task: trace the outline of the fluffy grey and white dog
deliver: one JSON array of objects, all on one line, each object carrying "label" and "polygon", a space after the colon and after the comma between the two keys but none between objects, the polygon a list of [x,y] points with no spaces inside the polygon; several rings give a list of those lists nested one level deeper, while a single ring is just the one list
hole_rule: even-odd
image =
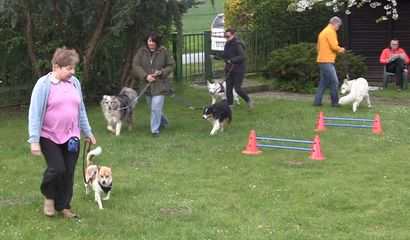
[{"label": "fluffy grey and white dog", "polygon": [[107,129],[119,136],[124,121],[128,124],[128,130],[131,131],[133,122],[133,108],[135,107],[136,101],[134,102],[138,95],[137,95],[136,91],[131,88],[125,87],[121,91],[118,96],[114,96],[104,95],[102,101],[100,102],[101,108],[107,121]]}]

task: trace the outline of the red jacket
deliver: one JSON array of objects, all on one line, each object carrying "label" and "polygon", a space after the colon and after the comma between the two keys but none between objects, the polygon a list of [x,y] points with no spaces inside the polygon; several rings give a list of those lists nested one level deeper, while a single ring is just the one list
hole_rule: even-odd
[{"label": "red jacket", "polygon": [[400,48],[399,47],[396,51],[395,49],[394,51],[389,48],[385,48],[382,52],[380,58],[380,63],[383,64],[387,64],[391,61],[389,61],[391,55],[394,54],[405,54],[405,63],[408,64],[409,64],[410,60],[404,49]]}]

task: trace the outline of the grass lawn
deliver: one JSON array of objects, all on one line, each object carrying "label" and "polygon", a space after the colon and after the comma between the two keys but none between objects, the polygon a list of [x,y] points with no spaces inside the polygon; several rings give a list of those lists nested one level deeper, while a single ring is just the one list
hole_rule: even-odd
[{"label": "grass lawn", "polygon": [[201,4],[197,6],[199,7],[189,9],[187,13],[183,17],[183,27],[184,33],[201,33],[204,31],[210,31],[212,22],[216,15],[220,13],[223,13],[226,0],[214,0],[214,6],[211,5],[211,1],[206,0]]},{"label": "grass lawn", "polygon": [[[149,129],[148,109],[144,102],[135,107],[135,123],[133,132],[123,131],[122,136],[116,137],[106,130],[106,123],[98,106],[88,106],[88,113],[98,145],[103,148],[103,154],[93,160],[98,164],[113,167],[114,176],[113,189],[110,200],[103,203],[105,210],[99,210],[91,195],[86,197],[82,179],[81,156],[77,168],[72,206],[81,216],[75,220],[45,217],[42,212],[43,197],[38,189],[45,166],[44,159],[31,156],[27,143],[27,115],[25,111],[20,112],[0,111],[1,140],[0,177],[0,239],[95,239],[99,237],[106,239],[329,239],[408,239],[410,194],[409,189],[409,129],[406,122],[410,119],[409,106],[375,106],[371,111],[362,106],[357,113],[353,114],[350,107],[330,108],[328,102],[321,108],[312,107],[310,101],[255,99],[256,108],[249,114],[245,102],[235,107],[232,126],[221,135],[210,136],[211,124],[201,119],[201,112],[183,108],[170,98],[166,98],[165,111],[171,121],[170,125],[162,131],[160,138],[152,138]],[[256,130],[258,136],[312,140],[319,110],[327,116],[335,116],[373,119],[376,113],[380,113],[383,130],[382,135],[374,135],[370,129],[331,128],[319,134],[325,161],[310,161],[308,152],[270,149],[262,149],[263,153],[252,156],[242,154],[252,129]],[[203,106],[210,102],[207,92],[189,87],[176,86],[178,94],[195,106]]]}]

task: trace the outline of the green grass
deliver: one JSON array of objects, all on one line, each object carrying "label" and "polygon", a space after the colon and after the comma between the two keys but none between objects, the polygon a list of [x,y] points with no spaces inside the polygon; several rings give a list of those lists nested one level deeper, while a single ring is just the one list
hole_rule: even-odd
[{"label": "green grass", "polygon": [[397,91],[395,86],[394,83],[390,83],[387,87],[387,89],[385,90],[381,90],[373,91],[371,92],[371,96],[383,97],[387,98],[398,99],[409,99],[410,97],[410,92],[408,89],[400,92]]},{"label": "green grass", "polygon": [[184,15],[183,20],[183,25],[184,33],[201,33],[204,31],[210,31],[212,22],[216,15],[220,13],[223,13],[226,0],[215,0],[214,6],[211,5],[211,1],[205,1],[196,8],[192,8],[188,10],[188,12]]},{"label": "green grass", "polygon": [[[209,136],[211,124],[201,119],[201,112],[183,108],[167,97],[165,111],[171,122],[158,139],[152,138],[149,129],[149,112],[144,102],[136,105],[134,130],[117,137],[108,132],[100,109],[96,106],[88,106],[88,113],[98,145],[103,148],[103,154],[95,159],[95,163],[113,167],[114,181],[111,199],[103,203],[105,210],[99,210],[91,195],[86,197],[82,182],[80,158],[77,168],[72,206],[80,215],[79,219],[47,218],[42,213],[43,197],[38,189],[45,166],[44,159],[31,156],[27,143],[27,111],[18,112],[0,111],[0,122],[2,137],[0,141],[1,156],[0,193],[0,239],[92,239],[101,236],[105,239],[339,239],[408,239],[410,194],[409,189],[409,129],[405,120],[410,118],[409,108],[405,106],[374,106],[373,111],[362,107],[354,115],[349,107],[331,108],[327,102],[322,108],[311,107],[312,102],[255,98],[256,107],[250,115],[244,104],[235,107],[232,127],[226,129],[225,133],[215,136]],[[383,130],[382,135],[375,135],[368,129],[332,128],[320,133],[322,150],[327,161],[310,161],[308,152],[268,149],[262,149],[263,154],[251,156],[242,154],[248,140],[250,130],[256,130],[258,136],[312,140],[319,110],[327,116],[337,116],[373,119],[376,113],[380,113]],[[195,106],[203,106],[210,102],[210,98],[205,91],[177,85],[178,94]]]}]

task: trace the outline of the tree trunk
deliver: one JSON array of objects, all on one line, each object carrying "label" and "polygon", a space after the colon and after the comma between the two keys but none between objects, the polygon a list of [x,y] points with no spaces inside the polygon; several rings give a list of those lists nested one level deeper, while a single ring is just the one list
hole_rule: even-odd
[{"label": "tree trunk", "polygon": [[133,58],[136,52],[136,47],[140,45],[138,44],[141,39],[136,37],[136,30],[137,28],[135,24],[128,28],[128,37],[127,50],[127,54],[123,68],[121,76],[121,86],[124,87],[133,87],[134,83],[133,81],[132,64]]},{"label": "tree trunk", "polygon": [[83,68],[82,81],[85,86],[89,79],[89,74],[92,60],[95,54],[96,50],[102,39],[103,32],[107,18],[108,18],[108,14],[112,4],[112,0],[106,0],[102,10],[101,13],[100,18],[97,24],[94,32],[91,38],[85,53],[83,60],[84,60],[83,64]]},{"label": "tree trunk", "polygon": [[24,1],[22,7],[23,7],[23,11],[25,15],[26,25],[25,33],[26,33],[27,40],[27,44],[28,52],[32,65],[33,68],[37,78],[39,78],[43,75],[42,71],[38,68],[38,61],[35,52],[34,48],[33,31],[33,26],[31,18],[31,8],[28,1]]}]

